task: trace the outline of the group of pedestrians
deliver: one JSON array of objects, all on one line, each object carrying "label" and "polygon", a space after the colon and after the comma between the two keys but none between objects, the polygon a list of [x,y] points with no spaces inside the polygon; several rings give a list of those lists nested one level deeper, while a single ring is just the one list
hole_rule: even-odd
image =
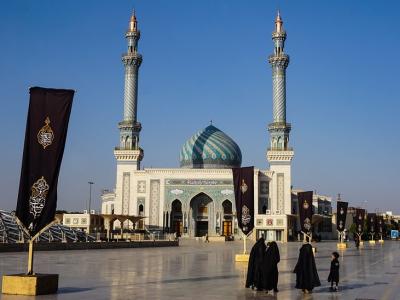
[{"label": "group of pedestrians", "polygon": [[[280,260],[279,248],[276,242],[269,242],[266,246],[264,237],[262,236],[253,247],[250,253],[246,283],[246,288],[256,289],[258,291],[271,291],[278,292],[278,279],[279,275],[278,268],[278,264]],[[312,247],[308,242],[300,248],[298,260],[293,272],[296,274],[296,282],[295,289],[301,289],[305,293],[311,293],[314,288],[321,285],[316,266]],[[339,275],[339,253],[333,252],[328,280],[331,284],[330,291],[338,291]]]},{"label": "group of pedestrians", "polygon": [[266,290],[267,292],[271,290],[278,292],[277,286],[278,284],[278,263],[280,262],[280,258],[279,249],[276,242],[271,242],[266,245],[263,237],[261,237],[252,248],[249,259],[248,269],[246,283],[246,287],[254,289],[255,288],[259,291]]}]

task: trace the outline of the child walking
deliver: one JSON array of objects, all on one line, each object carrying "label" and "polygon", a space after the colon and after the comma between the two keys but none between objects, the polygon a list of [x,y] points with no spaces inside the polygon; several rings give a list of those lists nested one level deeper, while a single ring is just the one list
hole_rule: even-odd
[{"label": "child walking", "polygon": [[[334,291],[336,292],[338,291],[339,275],[339,262],[338,260],[339,256],[338,252],[333,252],[332,255],[332,259],[330,268],[330,272],[328,278],[328,282],[332,282],[331,283],[330,291]],[[335,282],[335,287],[333,287],[333,285]]]}]

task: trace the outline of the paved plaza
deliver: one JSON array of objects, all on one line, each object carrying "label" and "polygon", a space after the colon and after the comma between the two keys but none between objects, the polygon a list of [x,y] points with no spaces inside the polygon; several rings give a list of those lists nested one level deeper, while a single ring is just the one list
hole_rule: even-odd
[{"label": "paved plaza", "polygon": [[[322,285],[309,295],[302,295],[300,291],[294,289],[295,276],[292,271],[296,262],[300,243],[279,244],[281,255],[279,285],[280,291],[276,297],[262,292],[257,292],[244,288],[247,263],[234,263],[234,255],[242,250],[242,242],[208,243],[191,240],[181,240],[181,247],[134,249],[58,251],[36,252],[35,261],[35,271],[39,273],[60,273],[59,293],[55,295],[36,297],[40,299],[216,299],[386,299],[400,299],[400,261],[396,255],[399,251],[400,243],[388,241],[382,246],[378,244],[373,247],[367,246],[357,251],[353,245],[345,251],[340,251],[341,273],[340,291],[336,293],[329,293],[327,279],[330,263],[330,253],[337,248],[335,242],[324,242],[315,244],[317,248],[316,261]],[[26,272],[26,253],[0,253],[0,273],[5,274]],[[32,299],[35,297],[26,297],[2,295],[1,300]]]}]

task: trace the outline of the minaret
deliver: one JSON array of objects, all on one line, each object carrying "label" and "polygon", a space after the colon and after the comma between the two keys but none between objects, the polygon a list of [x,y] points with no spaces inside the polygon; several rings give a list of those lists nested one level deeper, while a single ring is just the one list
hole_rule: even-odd
[{"label": "minaret", "polygon": [[272,34],[272,38],[274,46],[274,53],[268,57],[268,61],[271,66],[272,70],[273,110],[273,122],[267,127],[270,134],[270,146],[267,152],[267,159],[270,164],[270,170],[273,171],[273,182],[277,182],[271,187],[271,210],[275,212],[280,212],[280,214],[291,214],[291,161],[294,155],[293,150],[288,146],[289,142],[289,135],[291,128],[291,124],[286,122],[286,69],[289,63],[289,57],[284,51],[286,37],[286,33],[283,27],[283,22],[278,10],[275,22],[275,29]]},{"label": "minaret", "polygon": [[274,45],[274,54],[270,55],[268,60],[272,68],[273,98],[273,122],[268,127],[271,136],[270,140],[271,144],[270,143],[271,150],[288,150],[289,135],[291,127],[289,123],[286,123],[286,69],[289,63],[289,56],[284,53],[284,45],[286,38],[286,33],[283,28],[283,23],[279,11],[278,12],[275,22],[275,30],[272,34],[272,38]]},{"label": "minaret", "polygon": [[142,62],[142,56],[138,52],[138,42],[140,38],[140,31],[139,31],[135,12],[133,12],[129,22],[129,26],[125,35],[127,42],[127,52],[121,57],[125,68],[125,80],[124,103],[124,110],[123,121],[119,123],[120,135],[120,145],[114,152],[117,161],[131,162],[135,170],[140,170],[140,163],[143,158],[143,151],[139,146],[139,136],[141,129],[141,123],[137,121],[138,79],[139,68]]}]

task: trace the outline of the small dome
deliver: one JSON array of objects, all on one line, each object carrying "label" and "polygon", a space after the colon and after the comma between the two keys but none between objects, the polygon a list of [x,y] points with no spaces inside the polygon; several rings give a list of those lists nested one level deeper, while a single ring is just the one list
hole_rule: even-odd
[{"label": "small dome", "polygon": [[226,168],[241,167],[242,155],[239,146],[226,134],[214,126],[210,125],[193,136],[188,140],[185,143],[182,147],[180,153],[180,164],[181,168],[208,169],[213,168],[217,169]]}]

